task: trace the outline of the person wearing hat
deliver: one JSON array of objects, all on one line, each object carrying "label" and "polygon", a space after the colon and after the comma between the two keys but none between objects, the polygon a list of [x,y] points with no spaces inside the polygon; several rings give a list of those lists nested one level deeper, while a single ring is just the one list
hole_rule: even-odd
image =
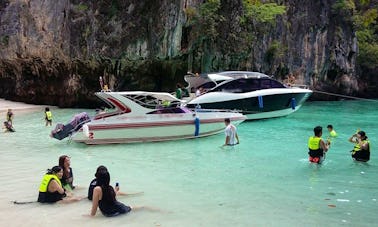
[{"label": "person wearing hat", "polygon": [[365,162],[369,161],[370,157],[370,143],[366,134],[364,131],[358,131],[356,134],[352,135],[349,139],[349,141],[355,144],[355,145],[351,153],[352,158],[357,161]]}]

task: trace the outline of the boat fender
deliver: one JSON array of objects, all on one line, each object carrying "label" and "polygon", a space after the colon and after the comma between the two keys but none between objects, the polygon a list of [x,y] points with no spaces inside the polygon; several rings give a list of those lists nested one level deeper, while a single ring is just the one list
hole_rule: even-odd
[{"label": "boat fender", "polygon": [[263,108],[263,97],[262,96],[258,96],[258,100],[259,108]]},{"label": "boat fender", "polygon": [[295,110],[296,104],[296,100],[297,99],[293,98],[291,100],[291,107],[294,111]]},{"label": "boat fender", "polygon": [[83,130],[84,135],[87,137],[89,137],[89,128],[87,124],[84,124],[82,128]]},{"label": "boat fender", "polygon": [[198,136],[199,135],[200,121],[198,117],[195,117],[194,124],[195,122],[195,131],[194,136]]}]

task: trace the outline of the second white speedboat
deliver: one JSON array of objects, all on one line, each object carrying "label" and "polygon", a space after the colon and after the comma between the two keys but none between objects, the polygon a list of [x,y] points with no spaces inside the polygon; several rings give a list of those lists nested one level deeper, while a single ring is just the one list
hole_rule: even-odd
[{"label": "second white speedboat", "polygon": [[188,90],[200,89],[206,92],[190,101],[186,104],[190,109],[199,106],[203,108],[218,109],[225,109],[234,110],[242,113],[247,116],[249,120],[269,118],[285,116],[298,110],[302,105],[312,94],[311,90],[297,86],[287,86],[276,80],[264,74],[256,72],[240,71],[228,71],[224,72],[197,75],[186,75],[185,78],[189,85]]},{"label": "second white speedboat", "polygon": [[169,93],[136,91],[128,92],[99,92],[95,94],[108,104],[114,108],[107,112],[98,114],[90,121],[86,123],[71,136],[73,141],[80,142],[87,144],[101,144],[124,143],[161,141],[196,138],[213,135],[221,132],[225,129],[224,119],[229,118],[236,126],[247,118],[240,113],[227,111],[208,110],[202,109],[198,111],[192,111],[185,107],[181,107],[181,102]]}]

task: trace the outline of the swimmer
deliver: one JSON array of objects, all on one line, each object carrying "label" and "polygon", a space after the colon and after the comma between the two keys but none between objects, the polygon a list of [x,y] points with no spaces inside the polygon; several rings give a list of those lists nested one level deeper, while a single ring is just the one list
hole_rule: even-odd
[{"label": "swimmer", "polygon": [[329,132],[330,137],[337,137],[337,134],[335,130],[334,130],[332,125],[328,125],[327,128]]}]

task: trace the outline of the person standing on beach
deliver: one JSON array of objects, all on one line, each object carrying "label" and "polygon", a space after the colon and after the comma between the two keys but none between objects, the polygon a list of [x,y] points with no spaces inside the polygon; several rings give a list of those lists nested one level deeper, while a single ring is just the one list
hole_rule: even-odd
[{"label": "person standing on beach", "polygon": [[175,94],[177,99],[182,99],[182,92],[181,85],[182,84],[178,83],[176,85],[176,90]]},{"label": "person standing on beach", "polygon": [[12,127],[13,125],[13,121],[14,115],[12,111],[12,109],[8,109],[6,116],[6,120]]},{"label": "person standing on beach", "polygon": [[355,144],[355,145],[351,153],[352,158],[356,161],[366,162],[369,161],[370,157],[370,143],[366,134],[364,131],[358,131],[356,134],[352,135],[349,139],[349,141]]},{"label": "person standing on beach", "polygon": [[46,126],[50,125],[51,127],[52,125],[52,113],[49,108],[50,107],[46,107],[45,110],[45,116]]},{"label": "person standing on beach", "polygon": [[314,131],[314,136],[311,136],[308,141],[308,146],[309,150],[308,155],[309,153],[309,161],[313,163],[321,164],[325,157],[325,153],[328,151],[330,144],[323,141],[322,137],[321,139],[322,133],[322,128],[321,126],[317,126],[313,129]]},{"label": "person standing on beach", "polygon": [[225,137],[225,142],[223,146],[233,146],[237,144],[239,144],[239,138],[238,136],[236,127],[232,124],[231,123],[229,118],[226,118],[224,121],[226,126],[225,131],[226,139]]}]

